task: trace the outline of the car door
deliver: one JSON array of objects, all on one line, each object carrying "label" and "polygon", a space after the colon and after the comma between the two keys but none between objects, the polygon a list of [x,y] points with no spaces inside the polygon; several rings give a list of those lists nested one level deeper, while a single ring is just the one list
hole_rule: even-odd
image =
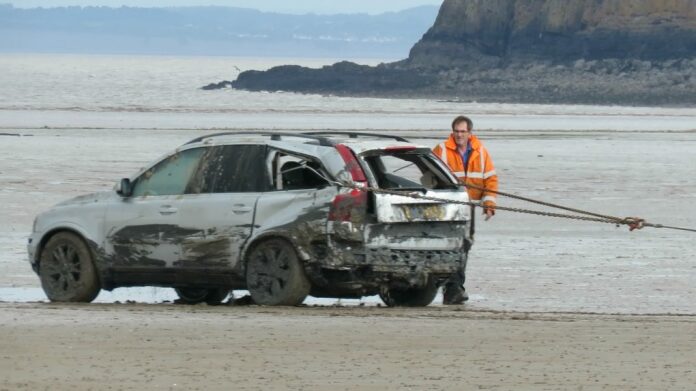
[{"label": "car door", "polygon": [[[162,269],[170,268],[181,259],[182,250],[181,243],[186,237],[196,234],[196,230],[188,227],[180,212],[186,200],[189,183],[207,149],[202,147],[177,151],[145,171],[133,180],[133,191],[131,196],[122,198],[121,202],[111,206],[106,210],[105,227],[107,233],[105,243],[106,258],[110,260],[116,285],[127,285],[145,283],[166,283],[169,277],[161,273]],[[153,275],[159,276],[163,281],[153,281]]]},{"label": "car door", "polygon": [[[185,223],[186,228],[197,232],[188,236],[182,242],[182,252],[180,260],[174,264],[188,271],[218,269],[228,271],[236,267],[240,259],[240,251],[244,243],[252,235],[256,203],[261,194],[270,188],[270,180],[267,173],[265,161],[266,147],[262,145],[225,145],[213,147],[203,158],[187,192],[186,201],[180,210],[180,217]],[[195,197],[188,196],[195,193]]]},{"label": "car door", "polygon": [[326,243],[327,218],[332,201],[337,193],[336,188],[330,185],[326,179],[328,175],[320,162],[310,157],[295,155],[288,152],[270,149],[268,154],[273,181],[273,191],[266,192],[258,201],[254,223],[255,227],[254,237],[265,235],[285,237],[290,240],[297,250],[305,254],[309,254],[322,247],[322,243]]}]

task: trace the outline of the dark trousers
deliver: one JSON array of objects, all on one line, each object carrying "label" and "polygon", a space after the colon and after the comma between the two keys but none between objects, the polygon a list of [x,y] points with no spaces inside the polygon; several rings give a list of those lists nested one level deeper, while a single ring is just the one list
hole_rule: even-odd
[{"label": "dark trousers", "polygon": [[456,290],[460,289],[463,290],[466,276],[466,268],[468,260],[468,256],[470,248],[473,243],[475,228],[475,207],[471,206],[471,219],[469,236],[471,240],[465,244],[464,251],[457,269],[456,273],[450,276],[445,282],[444,287],[445,291],[450,290]]}]

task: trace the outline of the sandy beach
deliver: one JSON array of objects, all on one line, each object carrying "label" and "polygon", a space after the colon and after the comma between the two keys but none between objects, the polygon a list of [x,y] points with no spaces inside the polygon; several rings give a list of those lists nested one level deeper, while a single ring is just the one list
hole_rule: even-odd
[{"label": "sandy beach", "polygon": [[[629,233],[626,228],[500,212],[492,222],[480,224],[469,268],[470,303],[460,307],[442,307],[440,298],[426,309],[387,309],[370,298],[346,304],[334,301],[297,308],[268,308],[252,306],[181,306],[162,299],[162,287],[144,302],[136,295],[134,304],[96,303],[85,305],[55,305],[22,295],[22,289],[37,290],[40,282],[27,265],[24,244],[35,214],[59,201],[83,193],[108,189],[120,178],[204,131],[194,130],[14,129],[4,130],[18,135],[0,136],[0,221],[0,288],[13,299],[0,298],[0,389],[317,389],[410,389],[573,390],[654,389],[691,390],[696,382],[696,270],[693,234],[653,229]],[[506,190],[615,215],[640,215],[651,221],[685,225],[693,224],[696,184],[690,177],[696,169],[693,157],[696,135],[692,132],[539,132],[535,134],[483,131],[482,135],[496,159]]]},{"label": "sandy beach", "polygon": [[310,390],[464,390],[473,389],[496,390],[692,390],[696,380],[693,352],[696,348],[696,319],[691,316],[642,316],[472,311],[465,308],[394,309],[371,307],[314,307],[284,308],[118,304],[64,305],[38,304],[0,304],[0,389],[103,390],[177,389]]},{"label": "sandy beach", "polygon": [[[468,284],[474,308],[513,311],[569,311],[642,314],[696,314],[696,248],[693,244],[694,233],[654,229],[630,232],[625,227],[502,212],[489,222],[478,221],[476,240],[469,265]],[[479,132],[495,159],[504,191],[615,216],[640,216],[654,223],[693,227],[696,196],[696,182],[691,179],[696,169],[696,133],[690,131],[670,132],[538,132],[531,134],[500,130]],[[81,194],[111,189],[117,181],[190,139],[211,130],[80,129],[59,128],[55,129],[12,129],[18,136],[0,136],[0,200],[2,204],[0,234],[0,287],[38,287],[38,280],[26,262],[25,244],[35,215],[58,202]],[[499,205],[547,210],[542,207],[502,198]],[[436,139],[419,139],[426,145],[433,144]]]}]

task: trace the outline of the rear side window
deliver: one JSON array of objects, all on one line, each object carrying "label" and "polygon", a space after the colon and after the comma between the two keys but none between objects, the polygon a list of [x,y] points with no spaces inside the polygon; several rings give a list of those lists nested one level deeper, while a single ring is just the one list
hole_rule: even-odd
[{"label": "rear side window", "polygon": [[267,191],[271,185],[266,172],[265,163],[266,147],[262,145],[229,145],[212,147],[203,159],[190,186],[186,193],[235,193]]},{"label": "rear side window", "polygon": [[136,181],[133,192],[133,196],[152,196],[175,195],[184,194],[186,188],[193,173],[197,167],[205,148],[196,148],[182,151],[170,156],[143,173]]},{"label": "rear side window", "polygon": [[408,151],[410,152],[392,153],[384,152],[372,154],[364,157],[379,187],[383,189],[449,189],[457,187],[439,167],[434,161],[431,155],[418,151]]},{"label": "rear side window", "polygon": [[290,190],[317,189],[325,187],[329,185],[327,173],[319,161],[306,156],[290,154],[286,152],[273,149],[269,149],[266,163],[268,172],[270,173],[271,187],[275,190]]}]

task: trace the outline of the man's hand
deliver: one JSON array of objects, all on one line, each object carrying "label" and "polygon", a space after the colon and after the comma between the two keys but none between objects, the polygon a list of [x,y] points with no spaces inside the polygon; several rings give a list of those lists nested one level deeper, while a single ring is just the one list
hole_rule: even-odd
[{"label": "man's hand", "polygon": [[487,221],[492,217],[495,215],[495,209],[493,208],[483,208],[483,214],[486,216],[484,220]]}]

